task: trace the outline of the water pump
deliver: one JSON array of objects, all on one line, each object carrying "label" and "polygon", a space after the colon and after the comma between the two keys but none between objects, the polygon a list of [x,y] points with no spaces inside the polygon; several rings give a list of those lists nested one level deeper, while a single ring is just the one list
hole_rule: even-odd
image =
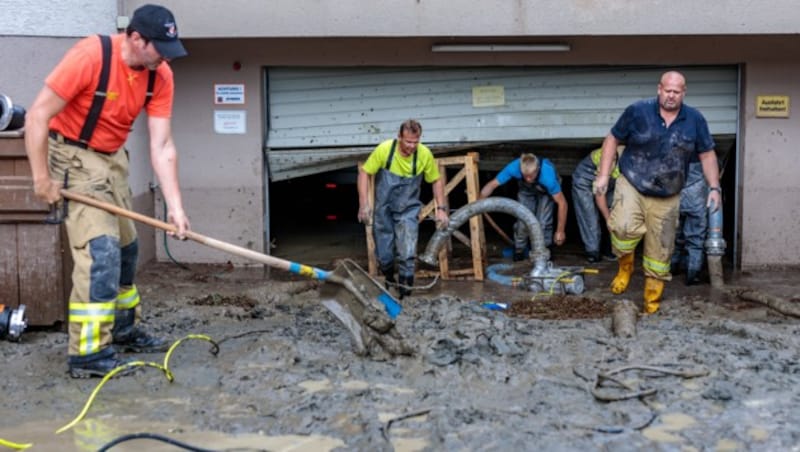
[{"label": "water pump", "polygon": [[26,306],[23,304],[15,308],[0,304],[0,339],[7,339],[14,342],[19,341],[21,335],[27,326],[27,319],[25,315]]}]

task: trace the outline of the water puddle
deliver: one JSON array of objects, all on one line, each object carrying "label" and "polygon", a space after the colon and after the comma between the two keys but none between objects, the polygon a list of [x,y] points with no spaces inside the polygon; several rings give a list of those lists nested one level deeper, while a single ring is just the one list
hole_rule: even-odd
[{"label": "water puddle", "polygon": [[[198,431],[191,427],[176,424],[162,423],[144,423],[118,417],[98,419],[90,418],[82,421],[73,428],[60,434],[54,434],[61,424],[53,422],[36,422],[0,430],[0,438],[17,443],[32,443],[33,445],[28,451],[94,452],[115,441],[129,435],[145,433],[160,436],[192,447],[216,450],[251,449],[277,451],[310,452],[329,451],[346,445],[341,439],[322,435],[291,435],[269,436],[257,434],[248,434],[236,435],[207,431]],[[136,452],[144,450],[151,452],[171,452],[176,450],[176,446],[154,438],[135,438],[118,443],[113,448],[114,452]],[[407,451],[421,450],[412,445]]]}]

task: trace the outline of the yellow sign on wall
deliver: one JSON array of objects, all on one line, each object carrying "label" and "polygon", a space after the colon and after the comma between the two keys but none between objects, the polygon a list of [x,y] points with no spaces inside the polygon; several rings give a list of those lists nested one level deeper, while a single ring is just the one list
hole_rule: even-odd
[{"label": "yellow sign on wall", "polygon": [[781,95],[765,95],[761,96],[757,96],[756,105],[756,116],[760,117],[789,118],[790,99],[789,96]]},{"label": "yellow sign on wall", "polygon": [[505,105],[505,101],[504,86],[491,85],[489,86],[476,86],[472,88],[472,101],[473,107],[496,107]]}]

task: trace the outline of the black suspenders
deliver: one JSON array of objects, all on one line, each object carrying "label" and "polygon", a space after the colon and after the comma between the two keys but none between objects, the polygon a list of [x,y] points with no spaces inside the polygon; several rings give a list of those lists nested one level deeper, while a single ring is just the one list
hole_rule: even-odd
[{"label": "black suspenders", "polygon": [[[102,66],[99,80],[97,85],[92,103],[80,134],[79,141],[87,145],[93,134],[100,116],[106,98],[111,66],[111,56],[112,52],[111,39],[108,35],[98,35],[101,41],[102,53]],[[156,72],[152,70],[149,71],[147,90],[144,105],[146,107],[152,98]]]},{"label": "black suspenders", "polygon": [[[387,159],[387,164],[386,162],[385,169],[389,171],[393,158],[396,147],[397,141],[395,138],[392,143],[391,149]],[[415,149],[412,164],[412,170],[411,177],[416,176],[417,162],[417,153]]]}]

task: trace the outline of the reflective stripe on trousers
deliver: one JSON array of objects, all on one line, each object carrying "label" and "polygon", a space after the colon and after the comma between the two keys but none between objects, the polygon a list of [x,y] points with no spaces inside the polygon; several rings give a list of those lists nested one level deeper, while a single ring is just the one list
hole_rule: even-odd
[{"label": "reflective stripe on trousers", "polygon": [[70,354],[84,356],[99,352],[102,348],[110,344],[110,331],[114,323],[116,299],[106,302],[93,302],[85,303],[70,301],[69,306],[69,314]]},{"label": "reflective stripe on trousers", "polygon": [[638,242],[644,238],[643,265],[644,275],[667,281],[671,279],[670,262],[674,247],[679,210],[680,195],[662,198],[643,196],[621,175],[616,182],[613,205],[609,221],[612,238],[612,246],[618,256],[628,254],[634,251]]}]

